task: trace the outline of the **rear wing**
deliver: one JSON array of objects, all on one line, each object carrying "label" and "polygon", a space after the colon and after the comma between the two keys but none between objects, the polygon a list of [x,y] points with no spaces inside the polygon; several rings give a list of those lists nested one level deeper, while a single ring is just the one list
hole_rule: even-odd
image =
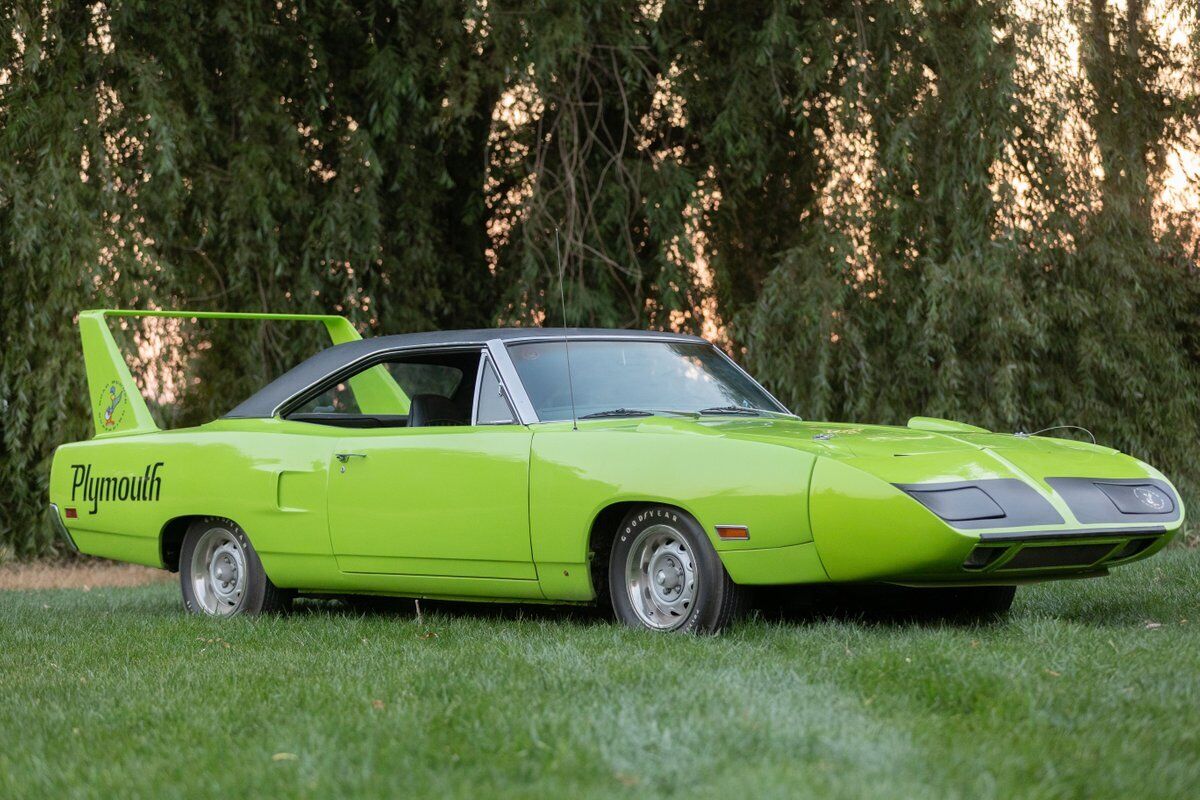
[{"label": "rear wing", "polygon": [[[306,321],[323,323],[333,345],[362,339],[346,317],[334,315],[260,313],[233,313],[202,311],[87,310],[80,313],[79,320],[91,407],[96,435],[141,433],[159,430],[118,346],[108,326],[109,317],[149,317],[199,319]],[[384,367],[378,366],[360,373],[349,381],[362,412],[376,414],[408,414],[409,399]]]}]

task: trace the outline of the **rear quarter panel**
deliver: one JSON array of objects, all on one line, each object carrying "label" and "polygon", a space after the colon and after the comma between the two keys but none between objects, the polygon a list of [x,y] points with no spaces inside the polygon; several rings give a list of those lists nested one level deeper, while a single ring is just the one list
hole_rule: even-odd
[{"label": "rear quarter panel", "polygon": [[[281,586],[293,585],[289,572],[306,562],[320,571],[333,566],[325,506],[327,474],[333,438],[317,426],[269,420],[222,421],[198,428],[103,438],[61,446],[56,452],[51,469],[50,499],[61,511],[73,507],[78,518],[63,520],[82,553],[163,568],[160,546],[160,536],[168,521],[185,516],[218,516],[232,519],[245,529],[272,580]],[[149,468],[159,485],[138,487]],[[100,479],[116,479],[106,488]]]}]

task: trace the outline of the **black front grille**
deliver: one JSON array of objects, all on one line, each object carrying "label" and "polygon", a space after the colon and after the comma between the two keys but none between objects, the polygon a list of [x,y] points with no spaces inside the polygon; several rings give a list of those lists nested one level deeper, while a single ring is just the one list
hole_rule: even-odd
[{"label": "black front grille", "polygon": [[1148,538],[1146,539],[1136,539],[1129,542],[1109,559],[1113,561],[1129,558],[1140,553],[1149,547],[1156,539]]},{"label": "black front grille", "polygon": [[981,570],[993,563],[995,560],[1006,552],[1007,548],[1003,547],[984,547],[976,547],[969,555],[963,564],[964,569],[977,570]]},{"label": "black front grille", "polygon": [[1114,545],[1110,543],[1094,544],[1035,546],[1024,547],[1014,556],[1000,567],[1000,571],[1058,567],[1084,567],[1095,563],[1112,551]]}]

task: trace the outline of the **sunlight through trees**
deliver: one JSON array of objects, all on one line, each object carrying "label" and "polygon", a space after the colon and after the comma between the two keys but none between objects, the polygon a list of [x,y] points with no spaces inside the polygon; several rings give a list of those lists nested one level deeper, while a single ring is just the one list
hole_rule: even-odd
[{"label": "sunlight through trees", "polygon": [[[789,2],[518,3],[501,0],[276,3],[16,0],[0,9],[0,288],[5,344],[0,359],[0,430],[7,459],[0,467],[0,558],[45,551],[52,539],[41,527],[48,457],[57,443],[87,431],[86,394],[73,315],[92,306],[341,312],[369,332],[560,323],[556,230],[561,244],[568,324],[690,329],[719,340],[801,415],[899,422],[914,414],[946,415],[1004,431],[1073,422],[1166,470],[1193,499],[1200,482],[1193,451],[1200,432],[1200,11],[1192,0]],[[287,332],[157,324],[123,332],[142,383],[178,425],[215,417],[317,345]]]}]

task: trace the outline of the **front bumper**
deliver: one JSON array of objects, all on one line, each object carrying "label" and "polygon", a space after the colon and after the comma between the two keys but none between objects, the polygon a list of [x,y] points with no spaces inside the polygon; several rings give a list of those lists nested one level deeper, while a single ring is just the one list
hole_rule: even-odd
[{"label": "front bumper", "polygon": [[962,563],[958,576],[967,573],[978,576],[1021,575],[1032,577],[1056,572],[1105,570],[1152,554],[1166,544],[1171,535],[1164,526],[1149,526],[1139,529],[1096,530],[1092,529],[980,534],[979,541]]}]

